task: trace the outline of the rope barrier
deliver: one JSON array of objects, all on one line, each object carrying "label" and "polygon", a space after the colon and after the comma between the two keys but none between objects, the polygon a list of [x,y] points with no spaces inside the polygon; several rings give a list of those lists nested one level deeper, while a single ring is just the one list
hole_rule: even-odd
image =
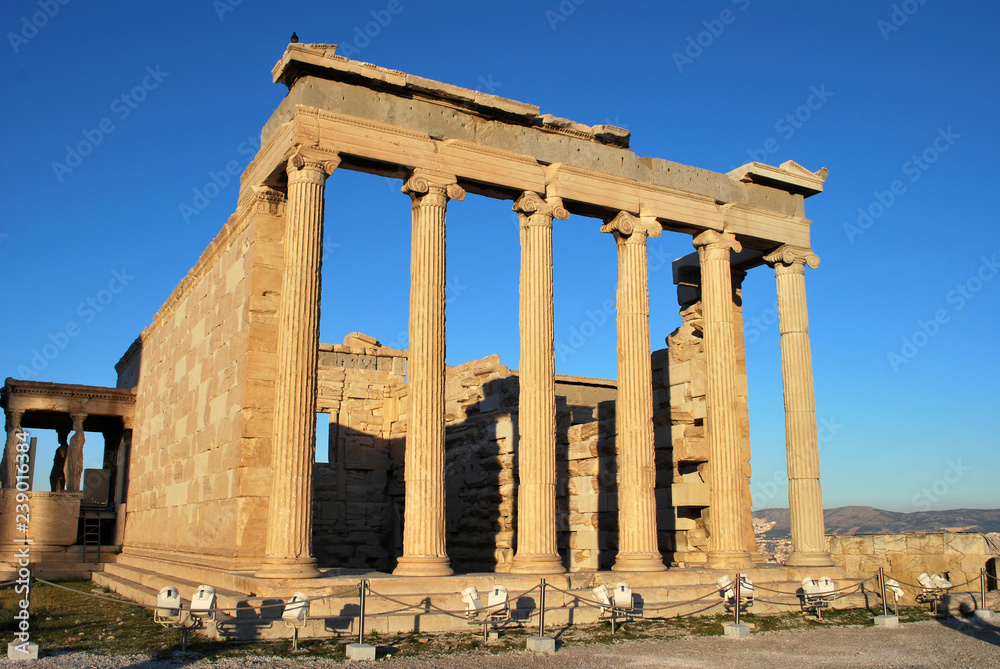
[{"label": "rope barrier", "polygon": [[[121,604],[137,606],[151,610],[155,610],[160,607],[132,601],[127,599],[89,592],[82,591],[35,577],[33,580],[53,587],[85,596]],[[204,614],[222,613],[226,614],[244,612],[247,606],[229,608],[214,607],[203,611]],[[334,598],[357,591],[358,585],[340,592],[308,599],[309,603],[330,598]],[[266,608],[273,605],[262,604],[258,607],[251,606],[250,608]],[[269,598],[261,597],[253,597],[248,599],[264,600]],[[282,604],[287,604],[282,597],[277,599],[282,599]]]},{"label": "rope barrier", "polygon": [[121,604],[136,606],[147,609],[154,609],[157,607],[144,604],[140,602],[134,602],[130,600],[94,593],[90,593],[60,585],[40,578],[35,577],[34,580],[59,589],[75,593],[81,595],[98,599],[110,601]]},{"label": "rope barrier", "polygon": [[0,583],[0,588],[3,588],[8,586],[13,585],[18,582],[15,580],[11,580],[13,581],[9,581]]}]

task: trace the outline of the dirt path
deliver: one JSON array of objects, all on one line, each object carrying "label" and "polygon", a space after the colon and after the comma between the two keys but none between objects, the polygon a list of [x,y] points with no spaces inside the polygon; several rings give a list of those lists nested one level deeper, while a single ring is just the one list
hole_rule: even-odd
[{"label": "dirt path", "polygon": [[[609,645],[565,645],[554,655],[541,656],[522,652],[496,654],[474,653],[435,658],[407,659],[384,658],[374,663],[350,663],[354,667],[381,667],[385,669],[411,669],[475,667],[497,669],[529,667],[561,668],[704,667],[766,667],[770,669],[800,669],[804,667],[1000,667],[1000,627],[973,620],[950,619],[908,624],[895,629],[851,627],[759,633],[743,640],[720,637],[700,637],[666,641],[630,641]],[[224,669],[242,667],[308,667],[317,669],[345,664],[325,660],[269,658],[230,658],[207,661],[179,655],[168,661],[152,661],[142,657],[105,657],[75,653],[59,656],[45,657],[33,667],[92,667],[96,669],[164,669],[182,667]],[[3,659],[0,666],[16,666],[13,662]]]}]

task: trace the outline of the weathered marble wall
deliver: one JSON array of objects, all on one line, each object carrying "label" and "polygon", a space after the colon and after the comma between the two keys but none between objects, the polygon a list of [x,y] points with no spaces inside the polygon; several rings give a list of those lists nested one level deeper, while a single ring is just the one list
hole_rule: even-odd
[{"label": "weathered marble wall", "polygon": [[124,550],[172,554],[182,560],[185,553],[203,562],[233,569],[252,563],[263,553],[270,475],[271,416],[275,370],[276,314],[281,284],[282,222],[279,202],[262,199],[248,204],[228,222],[119,364],[119,385],[136,384],[137,392],[129,478],[128,518]]},{"label": "weathered marble wall", "polygon": [[[906,583],[917,584],[917,576],[922,572],[942,574],[956,585],[971,579],[979,579],[980,568],[985,568],[989,560],[997,557],[997,553],[981,533],[960,533],[939,532],[929,533],[862,535],[827,535],[827,544],[835,564],[844,567],[848,578],[867,579],[881,567],[885,568],[887,577]],[[976,581],[955,590],[978,592],[980,584]],[[904,585],[908,603],[912,601],[914,589]]]}]

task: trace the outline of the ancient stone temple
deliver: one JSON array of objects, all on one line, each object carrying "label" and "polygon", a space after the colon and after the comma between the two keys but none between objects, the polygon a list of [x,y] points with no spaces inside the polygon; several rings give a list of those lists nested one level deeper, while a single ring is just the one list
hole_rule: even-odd
[{"label": "ancient stone temple", "polygon": [[[262,129],[261,150],[243,174],[236,210],[117,365],[119,389],[103,389],[109,406],[98,411],[124,450],[115,463],[118,560],[101,578],[116,590],[146,598],[161,582],[210,583],[236,597],[336,590],[348,574],[379,571],[396,592],[457,593],[473,573],[492,582],[592,582],[609,569],[652,587],[668,587],[673,573],[761,569],[751,524],[749,417],[741,303],[743,277],[754,268],[775,273],[779,303],[793,553],[775,579],[794,578],[796,567],[832,566],[824,535],[804,268],[817,266],[803,200],[822,191],[827,171],[812,172],[790,161],[776,167],[753,162],[723,174],[632,153],[627,130],[542,115],[534,106],[343,58],[333,45],[290,43],[272,74],[289,92]],[[324,188],[343,169],[397,179],[413,210],[408,350],[394,350],[359,332],[334,345],[319,340]],[[448,211],[474,195],[509,200],[520,221],[520,370],[509,369],[495,356],[448,368],[445,363],[445,237]],[[571,224],[597,226],[617,248],[617,380],[555,375],[552,229]],[[649,295],[646,249],[667,234],[690,236],[693,252],[673,264],[677,295]],[[9,379],[3,397],[7,418],[7,483],[19,430],[44,417],[18,399],[26,384]],[[680,324],[662,350],[650,350],[649,305],[677,299]],[[329,414],[330,442],[315,445],[316,413]],[[95,411],[66,405],[75,429]],[[315,448],[329,449],[328,463],[316,463]]]}]

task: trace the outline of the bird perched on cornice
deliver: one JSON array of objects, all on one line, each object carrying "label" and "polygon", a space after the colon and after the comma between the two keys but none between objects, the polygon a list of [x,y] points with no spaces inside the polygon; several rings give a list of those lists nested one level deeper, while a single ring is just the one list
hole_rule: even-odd
[{"label": "bird perched on cornice", "polygon": [[291,35],[290,42],[293,43],[298,43],[299,39],[296,32],[293,32],[292,37]]}]

